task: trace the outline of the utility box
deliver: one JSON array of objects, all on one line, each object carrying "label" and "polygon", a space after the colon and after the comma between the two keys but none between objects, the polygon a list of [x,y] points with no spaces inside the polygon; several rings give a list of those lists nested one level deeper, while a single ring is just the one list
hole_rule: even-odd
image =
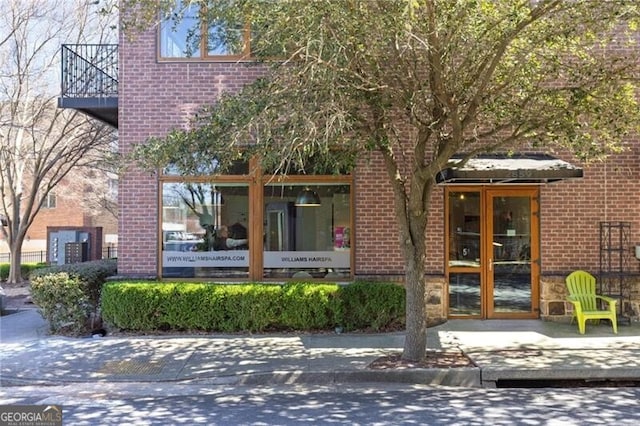
[{"label": "utility box", "polygon": [[65,245],[65,263],[68,264],[84,262],[89,260],[89,255],[88,251],[89,245],[88,240],[83,242],[67,242]]},{"label": "utility box", "polygon": [[47,227],[47,259],[50,265],[59,265],[82,262],[101,259],[102,255],[102,227]]}]

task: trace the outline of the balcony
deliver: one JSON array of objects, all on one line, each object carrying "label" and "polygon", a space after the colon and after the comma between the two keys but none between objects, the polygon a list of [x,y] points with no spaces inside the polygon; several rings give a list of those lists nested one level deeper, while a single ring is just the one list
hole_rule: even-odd
[{"label": "balcony", "polygon": [[72,45],[63,45],[61,50],[62,56],[62,70],[61,95],[58,99],[58,107],[63,108],[69,108],[81,111],[116,128],[118,127],[118,46],[114,44],[74,44]]}]

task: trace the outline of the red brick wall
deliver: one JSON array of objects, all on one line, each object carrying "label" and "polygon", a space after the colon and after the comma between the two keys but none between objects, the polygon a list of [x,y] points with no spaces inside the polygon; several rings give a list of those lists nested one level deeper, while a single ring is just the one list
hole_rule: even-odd
[{"label": "red brick wall", "polygon": [[[640,141],[637,137],[625,142],[626,152],[609,157],[605,162],[600,162],[585,166],[583,179],[547,185],[541,188],[541,240],[542,274],[563,273],[579,268],[589,270],[595,273],[599,272],[599,223],[603,221],[620,222],[631,222],[631,232],[627,249],[631,250],[632,246],[640,245],[640,195],[638,191],[640,184]],[[630,268],[637,273],[640,263],[631,256]]]},{"label": "red brick wall", "polygon": [[393,209],[393,196],[386,170],[381,160],[374,158],[359,167],[355,176],[354,188],[355,200],[355,243],[356,275],[366,276],[377,275],[402,275],[404,270],[399,243],[399,234],[395,231],[397,227]]},{"label": "red brick wall", "polygon": [[[103,234],[117,233],[117,221],[115,217],[109,214],[97,215],[91,215],[96,213],[83,209],[77,198],[79,196],[77,192],[67,190],[66,181],[77,178],[72,173],[54,189],[56,204],[55,208],[42,208],[36,216],[27,233],[28,240],[47,240],[47,227],[103,227]],[[0,240],[4,239],[1,233],[0,234]],[[45,249],[44,242],[42,248]]]},{"label": "red brick wall", "polygon": [[[393,195],[388,176],[381,159],[375,157],[359,166],[355,174],[354,190],[356,201],[355,206],[356,244],[356,275],[364,276],[381,275],[404,276],[404,263],[400,247],[399,233],[395,231],[398,227],[393,206]],[[432,194],[426,238],[427,242],[427,256],[426,273],[431,274],[442,275],[444,271],[444,189],[437,186]]]},{"label": "red brick wall", "polygon": [[[145,141],[148,137],[162,135],[172,128],[187,126],[191,117],[200,105],[211,103],[225,91],[236,91],[265,71],[261,68],[250,64],[234,63],[158,62],[156,58],[156,32],[150,31],[129,41],[122,37],[119,49],[119,142],[121,151],[128,152],[133,144]],[[133,168],[119,179],[119,273],[129,275],[153,275],[157,274],[158,254],[158,186],[157,177]]]},{"label": "red brick wall", "polygon": [[[579,268],[585,268],[598,272],[598,221],[632,221],[631,245],[640,244],[640,195],[637,190],[640,164],[640,142],[637,138],[627,141],[628,151],[586,168],[584,179],[541,186],[540,206],[542,274],[564,272]],[[235,91],[263,72],[259,67],[235,63],[158,62],[155,57],[156,37],[153,31],[137,37],[132,43],[121,40],[120,51],[119,138],[121,149],[127,152],[131,146],[153,135],[162,135],[173,127],[187,125],[189,117],[200,104],[213,102],[223,91]],[[357,170],[354,189],[356,195],[355,212],[355,275],[403,275],[403,263],[398,243],[391,191],[385,169],[380,160],[374,157],[371,163]],[[155,176],[132,169],[119,180],[120,221],[119,230],[119,273],[124,274],[157,274],[158,248],[158,184]],[[444,202],[443,187],[433,191],[427,236],[427,273],[437,275],[444,274]]]},{"label": "red brick wall", "polygon": [[[640,175],[640,140],[636,139],[625,141],[625,149],[623,153],[610,156],[606,161],[585,165],[566,155],[564,159],[584,168],[584,178],[543,185],[540,188],[541,273],[545,275],[564,274],[576,269],[587,269],[597,274],[599,270],[599,225],[600,221],[621,222],[630,222],[631,228],[627,249],[631,251],[634,245],[640,245],[640,192],[638,192]],[[396,224],[392,206],[393,200],[388,178],[381,161],[375,160],[358,169],[355,184],[356,204],[355,208],[356,236],[356,275],[402,275],[403,263],[395,230]],[[438,186],[433,192],[427,232],[427,274],[444,274],[444,243],[445,230],[444,189]],[[640,262],[630,256],[630,270],[636,273],[640,267]]]},{"label": "red brick wall", "polygon": [[37,239],[46,240],[47,236],[47,227],[52,226],[87,226],[84,212],[78,208],[77,200],[65,198],[63,191],[56,191],[56,208],[42,208],[36,217],[27,234],[30,239]]}]

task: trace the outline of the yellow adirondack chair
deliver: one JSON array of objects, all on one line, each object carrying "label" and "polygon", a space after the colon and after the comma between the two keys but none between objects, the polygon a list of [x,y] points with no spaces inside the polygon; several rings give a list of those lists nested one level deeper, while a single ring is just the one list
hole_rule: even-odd
[{"label": "yellow adirondack chair", "polygon": [[[613,298],[596,294],[596,280],[594,276],[585,271],[578,270],[573,272],[566,277],[566,283],[569,294],[567,300],[573,304],[573,319],[577,320],[580,334],[585,334],[585,325],[587,320],[594,320],[607,319],[612,323],[613,331],[617,335],[617,329],[616,306],[617,300]],[[605,305],[609,309],[604,310],[599,306],[599,301],[605,302],[601,305]]]}]

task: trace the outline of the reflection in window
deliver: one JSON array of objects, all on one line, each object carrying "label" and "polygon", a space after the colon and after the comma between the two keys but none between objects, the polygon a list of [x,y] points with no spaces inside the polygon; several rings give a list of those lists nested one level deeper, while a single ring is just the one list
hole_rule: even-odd
[{"label": "reflection in window", "polygon": [[495,312],[531,312],[532,289],[531,284],[531,202],[528,196],[493,197],[493,299]]},{"label": "reflection in window", "polygon": [[[161,21],[160,28],[160,56],[166,58],[197,58],[223,56],[230,56],[237,57],[249,54],[249,33],[244,22],[232,26],[225,24],[222,20],[204,16],[198,4],[183,0],[177,2],[176,6],[170,14]],[[202,24],[207,18],[211,22]],[[206,47],[205,52],[202,51],[201,46]]]},{"label": "reflection in window", "polygon": [[480,267],[480,192],[449,192],[449,266],[454,267]]},{"label": "reflection in window", "polygon": [[341,184],[311,185],[298,184],[292,185],[267,185],[264,190],[265,237],[264,254],[264,277],[269,278],[338,278],[350,276],[351,223],[350,186]]},{"label": "reflection in window", "polygon": [[162,245],[162,277],[247,277],[249,263],[248,240],[248,187],[238,184],[193,183],[163,183],[162,192]]},{"label": "reflection in window", "polygon": [[207,164],[203,163],[198,157],[191,158],[181,157],[181,164],[172,163],[163,169],[162,174],[168,176],[179,176],[184,173],[185,169],[190,170],[196,168],[191,174],[198,175],[211,175],[216,174],[239,175],[244,175],[249,174],[249,162],[242,160],[233,160],[217,158],[211,158]]},{"label": "reflection in window", "polygon": [[221,21],[216,21],[209,24],[208,29],[208,35],[207,39],[208,43],[208,55],[211,56],[236,55],[241,55],[246,51],[245,28],[241,25],[237,25],[233,28],[228,28]]},{"label": "reflection in window", "polygon": [[198,5],[188,1],[178,1],[176,6],[173,12],[160,23],[160,52],[162,57],[185,58],[196,57],[200,57],[201,28],[200,25],[200,9]]},{"label": "reflection in window", "polygon": [[473,273],[451,273],[449,280],[449,311],[450,315],[480,315],[481,311],[480,275]]}]

